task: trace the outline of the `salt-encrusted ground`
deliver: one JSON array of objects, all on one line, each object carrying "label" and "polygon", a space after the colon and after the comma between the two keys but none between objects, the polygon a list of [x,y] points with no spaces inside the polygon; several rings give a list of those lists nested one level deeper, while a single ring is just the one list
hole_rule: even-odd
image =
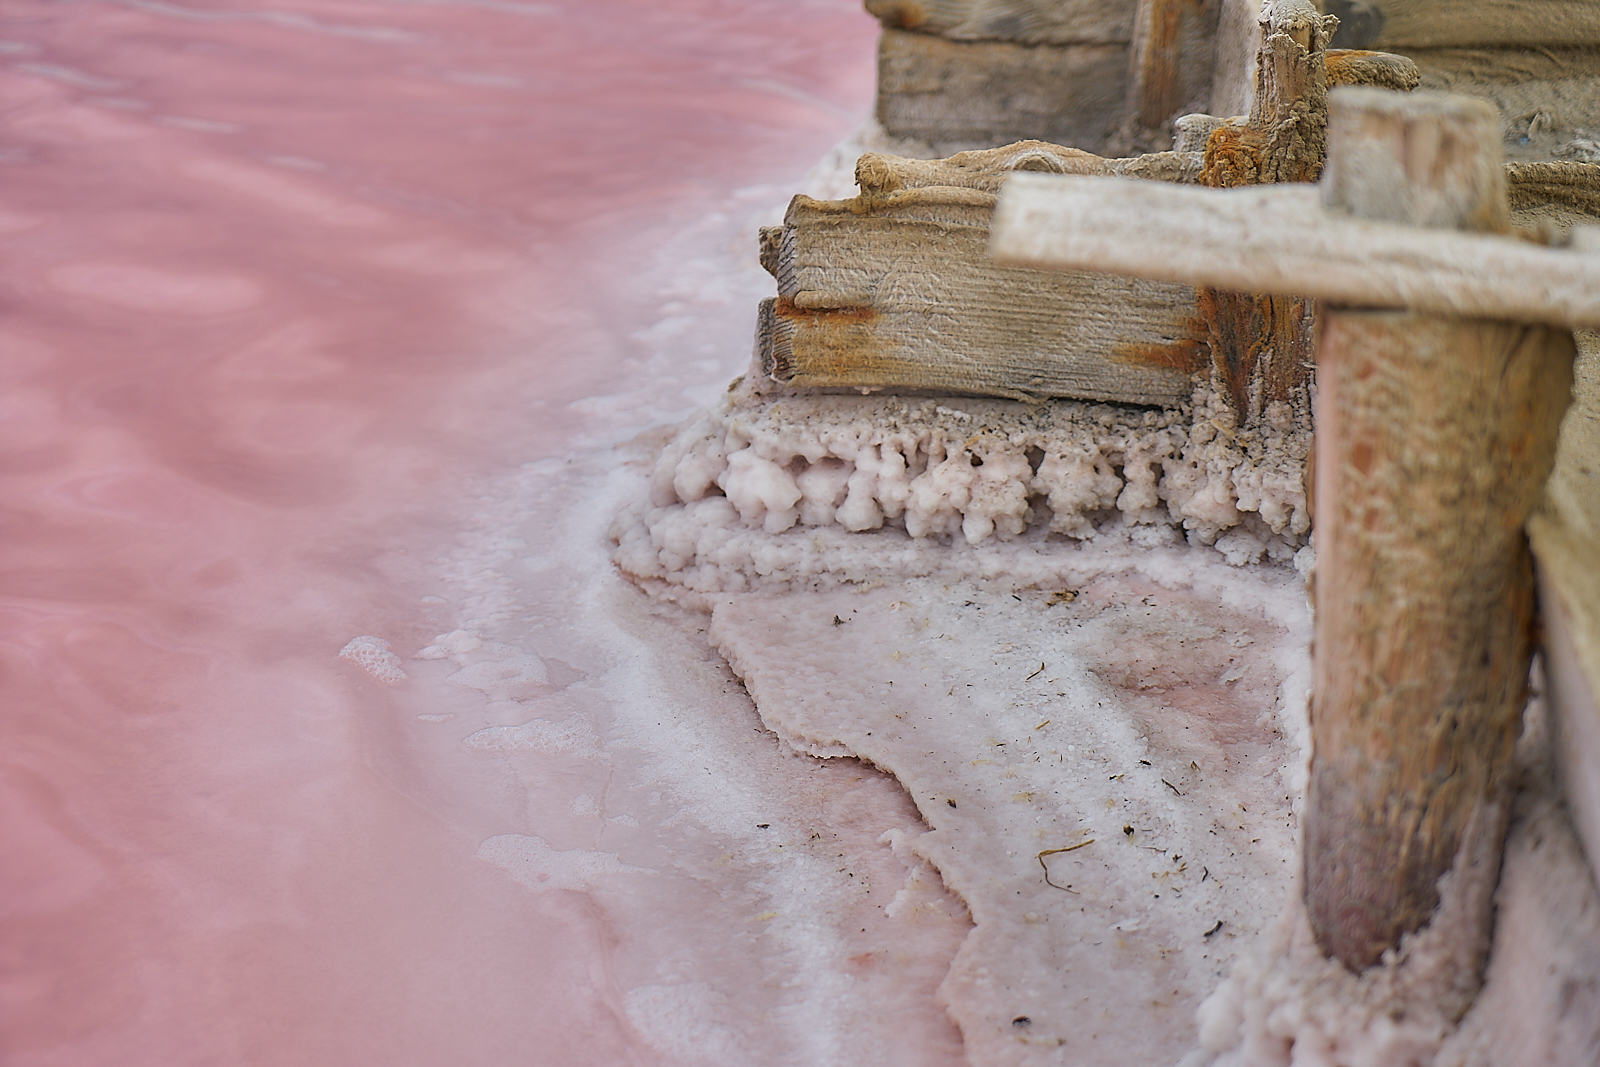
[{"label": "salt-encrusted ground", "polygon": [[[884,480],[884,444],[844,457],[853,402],[831,398],[786,428],[759,425],[773,411],[735,399],[678,432],[641,443],[634,462],[651,480],[612,528],[622,569],[655,593],[710,612],[709,638],[743,679],[763,721],[791,746],[826,757],[859,755],[902,781],[928,829],[888,835],[898,856],[928,862],[966,903],[975,923],[940,991],[974,1064],[1212,1064],[1264,1067],[1488,1067],[1492,1064],[1592,1064],[1600,1057],[1600,899],[1555,794],[1537,731],[1524,747],[1525,772],[1497,900],[1500,919],[1484,991],[1459,1028],[1412,994],[1433,995],[1434,963],[1460,946],[1448,933],[1418,942],[1405,971],[1354,980],[1307,957],[1295,889],[1294,813],[1303,791],[1310,618],[1301,580],[1311,557],[1297,548],[1305,526],[1248,507],[1261,498],[1295,516],[1300,485],[1278,476],[1263,495],[1224,475],[1215,501],[1239,513],[1220,525],[1186,514],[1181,478],[1147,505],[1119,499],[1130,478],[1127,447],[1098,445],[1078,482],[1115,475],[1102,500],[1059,510],[1042,482],[1019,501],[947,492],[910,515],[914,478],[932,471],[972,435],[924,429]],[[1026,441],[1002,456],[1018,480],[1048,478],[1039,442]],[[930,426],[984,405],[963,401],[930,408]],[[1180,444],[1150,483],[1185,466]],[[865,471],[877,482],[858,492],[851,479]]]},{"label": "salt-encrusted ground", "polygon": [[1194,1011],[1246,945],[1268,924],[1290,883],[1301,714],[1307,681],[1305,604],[1297,574],[1283,569],[1236,570],[1188,549],[1103,553],[1061,545],[1054,582],[1030,588],[999,580],[921,578],[840,588],[726,596],[715,607],[710,635],[748,686],[765,722],[794,745],[822,753],[857,753],[902,781],[931,830],[895,844],[930,861],[968,906],[976,924],[942,989],[975,1065],[1175,1063],[1196,1044]]}]

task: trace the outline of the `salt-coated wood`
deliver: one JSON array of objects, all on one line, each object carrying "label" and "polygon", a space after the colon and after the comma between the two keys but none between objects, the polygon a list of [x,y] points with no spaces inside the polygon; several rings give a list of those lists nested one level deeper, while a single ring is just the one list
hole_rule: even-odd
[{"label": "salt-coated wood", "polygon": [[944,159],[913,159],[867,152],[856,161],[855,176],[862,195],[888,194],[906,189],[939,186],[974,189],[997,194],[1008,175],[1017,171],[1048,173],[1115,175],[1165,181],[1192,182],[1197,178],[1204,158],[1197,152],[1162,152],[1130,157],[1108,158],[1083,151],[1031,139],[992,149],[961,152]]},{"label": "salt-coated wood", "polygon": [[1204,364],[1191,287],[1163,282],[999,267],[985,255],[994,196],[980,189],[933,186],[841,201],[818,201],[801,195],[791,203],[781,232],[765,234],[763,260],[778,282],[778,297],[763,308],[757,343],[765,370],[773,380],[796,387],[948,392],[1016,398],[1064,396],[1151,405],[1174,405],[1192,394],[1192,374]]},{"label": "salt-coated wood", "polygon": [[[1354,972],[1371,966],[1432,920],[1441,900],[1440,879],[1452,870],[1472,835],[1497,854],[1509,809],[1511,759],[1521,724],[1534,641],[1535,596],[1531,560],[1523,528],[1553,467],[1560,420],[1571,398],[1574,345],[1570,332],[1547,325],[1329,308],[1324,313],[1319,353],[1314,492],[1318,517],[1311,768],[1304,821],[1304,896],[1309,924],[1320,948]],[[1346,90],[1332,100],[1323,204],[1366,219],[1491,232],[1508,228],[1509,212],[1496,115],[1478,100]],[[1462,932],[1478,953],[1487,954],[1491,896],[1483,891]],[[1475,986],[1481,955],[1455,983]]]},{"label": "salt-coated wood", "polygon": [[1321,185],[1323,208],[1377,222],[1390,221],[1416,226],[1453,228],[1491,233],[1510,233],[1506,172],[1499,153],[1482,149],[1500,139],[1500,116],[1489,103],[1473,98],[1430,93],[1403,95],[1374,88],[1354,87],[1341,90],[1328,118],[1328,137],[1342,146],[1327,162]]},{"label": "salt-coated wood", "polygon": [[1252,108],[1246,124],[1219,126],[1207,141],[1203,185],[1225,187],[1262,183],[1315,181],[1323,165],[1328,83],[1325,55],[1335,20],[1321,14],[1310,0],[1272,0],[1261,11]]},{"label": "salt-coated wood", "polygon": [[1545,640],[1543,657],[1559,773],[1569,809],[1592,868],[1600,868],[1600,544],[1600,335],[1580,332],[1573,405],[1562,422],[1556,465],[1539,507],[1527,524],[1540,578],[1540,606]]},{"label": "salt-coated wood", "polygon": [[[1324,162],[1328,88],[1327,47],[1334,23],[1307,0],[1270,0],[1259,13],[1252,110],[1243,123],[1229,122],[1214,129],[1206,140],[1199,183],[1218,188],[1266,183],[1311,181],[1319,175]],[[1208,326],[1207,337],[1214,373],[1241,428],[1251,427],[1271,402],[1288,402],[1306,412],[1314,353],[1315,304],[1301,296],[1244,292],[1201,286],[1196,301]]]},{"label": "salt-coated wood", "polygon": [[1017,266],[1110,272],[1252,292],[1301,294],[1354,307],[1409,309],[1447,315],[1600,327],[1600,255],[1585,250],[1587,227],[1574,231],[1573,248],[1548,247],[1513,237],[1426,229],[1389,222],[1371,222],[1325,209],[1321,189],[1306,185],[1215,189],[1067,175],[1015,174],[1004,183],[995,217],[991,250],[998,262]]}]

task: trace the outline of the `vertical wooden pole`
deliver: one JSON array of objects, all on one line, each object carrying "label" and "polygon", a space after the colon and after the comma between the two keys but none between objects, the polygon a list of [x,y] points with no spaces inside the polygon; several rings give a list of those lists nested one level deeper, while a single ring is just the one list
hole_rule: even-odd
[{"label": "vertical wooden pole", "polygon": [[[1308,0],[1275,0],[1262,11],[1252,110],[1246,125],[1218,127],[1207,141],[1201,184],[1221,188],[1264,183],[1317,181],[1324,163],[1328,84],[1324,54],[1336,22],[1320,14]],[[1266,402],[1304,397],[1310,377],[1313,356],[1315,307],[1311,299],[1234,292],[1201,286],[1196,293],[1201,318],[1206,324],[1216,382],[1222,387],[1240,428],[1254,423]]]},{"label": "vertical wooden pole", "polygon": [[[1305,897],[1311,928],[1324,951],[1358,973],[1429,921],[1439,903],[1438,880],[1452,867],[1469,821],[1480,806],[1501,799],[1523,707],[1532,646],[1533,586],[1523,525],[1552,466],[1558,423],[1570,396],[1573,344],[1567,331],[1509,323],[1330,308],[1324,314],[1318,357],[1316,476],[1317,553],[1312,772],[1305,824]],[[1340,88],[1331,95],[1324,205],[1360,217],[1438,227],[1504,231],[1507,218],[1498,115],[1488,104],[1464,98]]]},{"label": "vertical wooden pole", "polygon": [[1221,0],[1138,0],[1135,13],[1131,58],[1129,108],[1136,146],[1165,148],[1171,122],[1187,107],[1203,107],[1209,94],[1215,51],[1214,41]]}]

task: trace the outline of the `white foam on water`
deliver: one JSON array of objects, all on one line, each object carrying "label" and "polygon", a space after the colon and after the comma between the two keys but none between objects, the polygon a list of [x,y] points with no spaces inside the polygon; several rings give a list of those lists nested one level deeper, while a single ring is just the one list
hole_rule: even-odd
[{"label": "white foam on water", "polygon": [[616,854],[582,849],[556,850],[535,835],[506,834],[489,838],[480,844],[476,856],[508,872],[516,881],[536,891],[563,889],[580,891],[589,889],[601,879],[610,876],[654,873],[650,869],[623,863]]},{"label": "white foam on water", "polygon": [[402,659],[392,651],[388,641],[369,635],[362,635],[351,639],[338,653],[339,658],[355,664],[376,681],[391,685],[407,678],[402,666]]}]

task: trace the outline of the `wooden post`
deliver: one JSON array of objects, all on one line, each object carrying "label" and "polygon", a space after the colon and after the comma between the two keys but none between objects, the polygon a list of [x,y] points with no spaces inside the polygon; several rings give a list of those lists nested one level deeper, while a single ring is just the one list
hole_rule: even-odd
[{"label": "wooden post", "polygon": [[[1569,327],[1600,325],[1600,232],[1575,231],[1569,248],[1550,247],[1510,237],[1498,118],[1491,107],[1474,99],[1346,87],[1330,93],[1327,164],[1319,186],[1272,185],[1216,190],[1080,176],[1013,175],[994,216],[992,252],[1002,263],[1067,270],[1096,270],[1259,293],[1303,295],[1326,302],[1318,352],[1313,760],[1305,829],[1305,901],[1312,930],[1324,951],[1358,973],[1434,917],[1439,885],[1473,832],[1478,854],[1498,847],[1509,758],[1520,722],[1532,644],[1534,598],[1523,526],[1551,470],[1562,412],[1570,399],[1574,348]],[[1487,949],[1486,910],[1473,933]]]},{"label": "wooden post", "polygon": [[1202,109],[1208,104],[1215,61],[1215,40],[1221,0],[1138,0],[1134,15],[1130,65],[1127,133],[1122,148],[1149,150],[1170,147],[1170,123],[1183,112]]},{"label": "wooden post", "polygon": [[[1572,336],[1563,329],[1411,313],[1328,308],[1319,341],[1316,470],[1317,552],[1312,772],[1305,823],[1305,899],[1312,930],[1324,951],[1358,973],[1430,920],[1439,902],[1437,883],[1455,861],[1468,822],[1483,805],[1502,801],[1509,761],[1520,724],[1532,649],[1533,585],[1524,527],[1553,463],[1557,429],[1571,389]],[[1498,114],[1474,99],[1348,90],[1331,107],[1327,172],[1322,206],[1368,220],[1493,232],[1509,230]]]},{"label": "wooden post", "polygon": [[[1320,14],[1308,0],[1275,0],[1262,9],[1251,113],[1246,125],[1222,125],[1208,138],[1200,184],[1220,188],[1262,183],[1317,181],[1324,161],[1328,82],[1325,51],[1337,21]],[[1203,286],[1197,290],[1197,308],[1206,327],[1215,380],[1223,389],[1239,428],[1254,424],[1266,402],[1297,400],[1304,411],[1313,358],[1315,307],[1310,299],[1297,295],[1245,293]]]}]

